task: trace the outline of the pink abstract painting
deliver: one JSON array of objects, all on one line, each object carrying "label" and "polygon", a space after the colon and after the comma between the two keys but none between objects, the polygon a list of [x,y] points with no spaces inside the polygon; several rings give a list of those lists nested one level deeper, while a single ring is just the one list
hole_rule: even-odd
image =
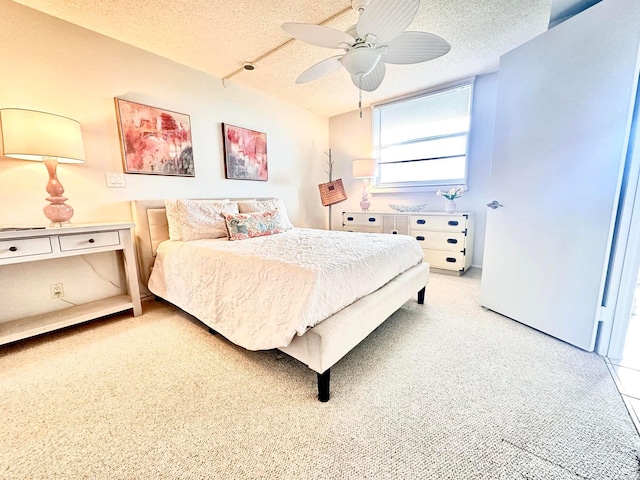
[{"label": "pink abstract painting", "polygon": [[266,134],[259,132],[239,127],[226,124],[222,124],[222,128],[225,160],[225,170],[226,178],[231,179],[238,179],[264,181],[268,181],[267,146]]},{"label": "pink abstract painting", "polygon": [[192,146],[190,119],[188,115],[174,112],[115,98],[118,121],[125,172],[164,175],[195,176]]}]

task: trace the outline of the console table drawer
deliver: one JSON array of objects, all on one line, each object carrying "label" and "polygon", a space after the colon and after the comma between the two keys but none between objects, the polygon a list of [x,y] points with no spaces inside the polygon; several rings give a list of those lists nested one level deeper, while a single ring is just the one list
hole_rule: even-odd
[{"label": "console table drawer", "polygon": [[49,237],[44,237],[40,238],[20,239],[0,241],[0,259],[5,259],[52,253],[52,246]]},{"label": "console table drawer", "polygon": [[89,249],[111,246],[115,246],[120,244],[120,237],[118,231],[108,231],[106,232],[96,232],[88,234],[77,234],[61,236],[59,237],[60,249],[62,251],[69,251]]}]

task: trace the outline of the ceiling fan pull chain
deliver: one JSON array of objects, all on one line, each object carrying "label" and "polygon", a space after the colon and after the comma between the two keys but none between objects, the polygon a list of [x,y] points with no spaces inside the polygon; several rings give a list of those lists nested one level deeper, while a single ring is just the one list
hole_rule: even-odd
[{"label": "ceiling fan pull chain", "polygon": [[359,79],[359,118],[362,118],[362,76],[360,76]]}]

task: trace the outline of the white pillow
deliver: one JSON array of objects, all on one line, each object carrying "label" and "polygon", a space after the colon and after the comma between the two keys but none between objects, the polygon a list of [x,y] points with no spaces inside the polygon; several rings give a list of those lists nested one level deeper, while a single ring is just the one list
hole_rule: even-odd
[{"label": "white pillow", "polygon": [[238,209],[238,205],[234,202],[215,200],[198,200],[178,199],[177,206],[182,241],[188,241],[207,238],[211,239],[227,237],[228,233],[225,220],[221,213],[228,213],[235,214],[239,213]]},{"label": "white pillow", "polygon": [[[182,236],[179,213],[177,205],[178,199],[165,199],[165,203],[166,215],[168,223],[169,237],[171,241],[182,241]],[[231,201],[228,199],[214,200],[219,203],[225,203]],[[198,199],[193,199],[192,202],[199,202],[208,201],[210,200]]]},{"label": "white pillow", "polygon": [[168,223],[169,236],[170,240],[175,241],[182,241],[182,235],[180,229],[180,225],[177,206],[177,200],[173,199],[166,199],[164,203],[165,203],[166,215]]},{"label": "white pillow", "polygon": [[275,198],[275,199],[260,201],[237,201],[239,213],[244,213],[261,212],[277,210],[280,212],[280,216],[282,223],[281,228],[284,230],[288,230],[293,228],[293,226],[289,219],[285,206],[281,199]]}]

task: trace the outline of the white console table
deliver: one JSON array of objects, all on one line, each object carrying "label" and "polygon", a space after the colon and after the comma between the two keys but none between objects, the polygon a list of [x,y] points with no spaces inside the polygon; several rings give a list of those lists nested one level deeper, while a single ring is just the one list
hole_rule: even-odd
[{"label": "white console table", "polygon": [[132,236],[133,223],[102,223],[98,224],[73,224],[62,227],[49,227],[41,229],[22,229],[6,231],[0,231],[0,265],[23,263],[110,251],[122,251],[127,282],[128,293],[60,310],[0,323],[0,345],[130,309],[134,316],[141,315],[142,311],[136,264]]}]

